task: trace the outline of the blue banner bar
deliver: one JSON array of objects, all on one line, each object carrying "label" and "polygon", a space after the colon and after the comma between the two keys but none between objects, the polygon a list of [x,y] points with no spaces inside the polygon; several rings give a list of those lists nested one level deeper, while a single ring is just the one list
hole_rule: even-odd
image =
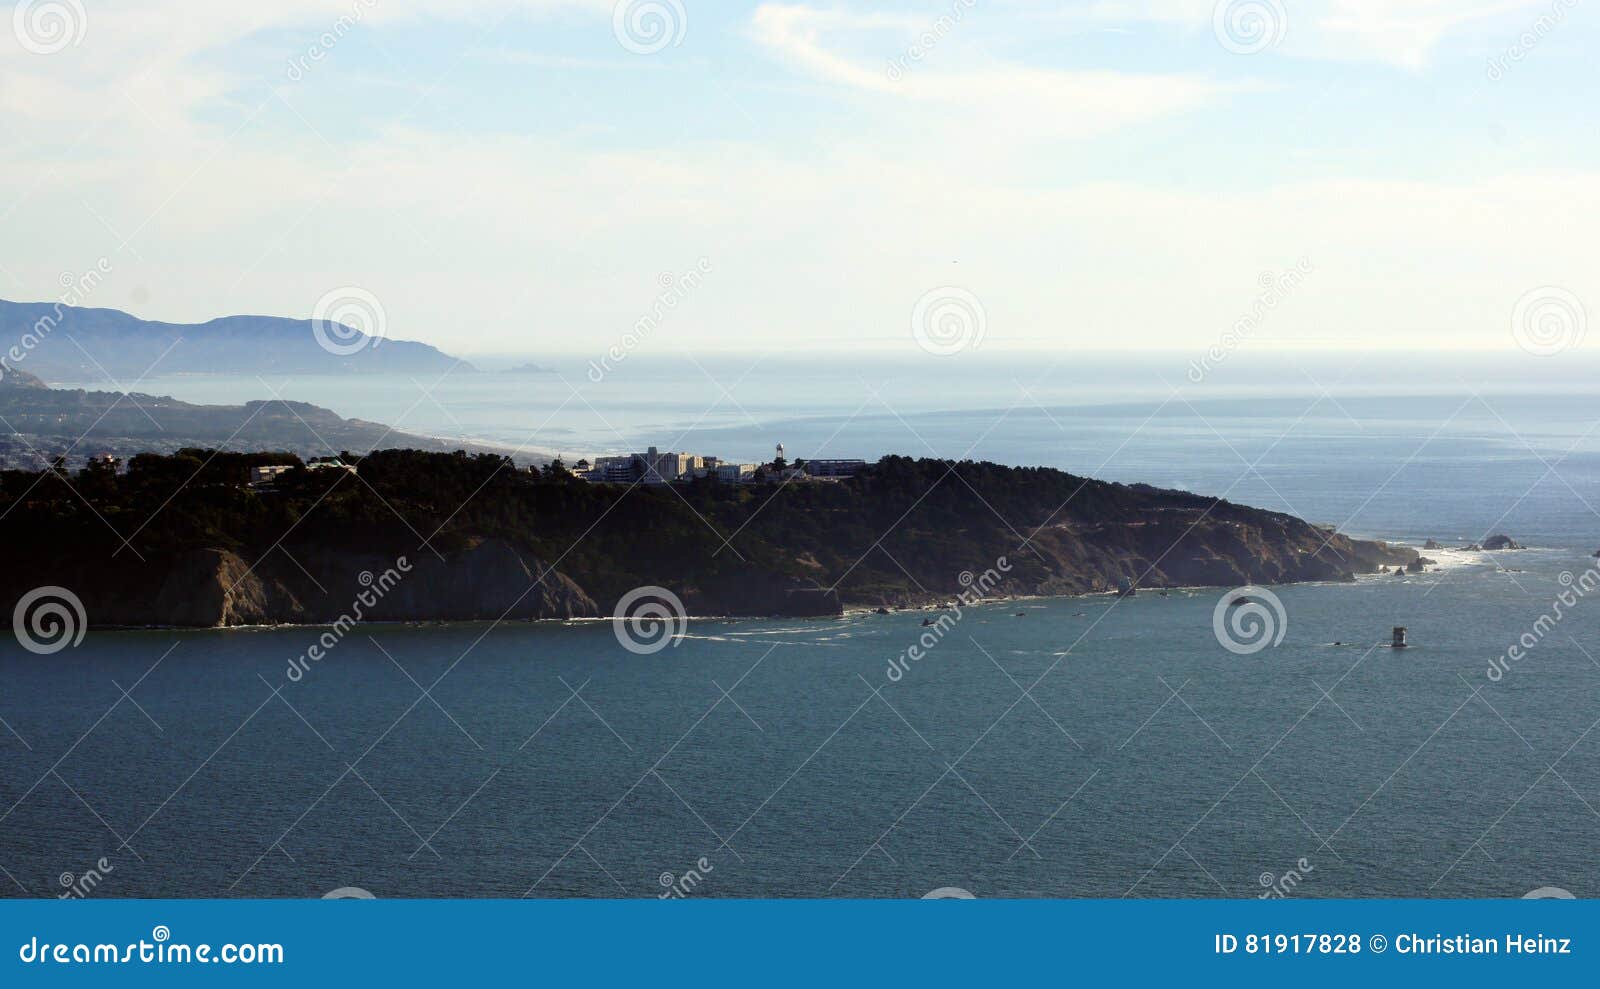
[{"label": "blue banner bar", "polygon": [[1370,985],[1449,979],[1453,985],[1471,981],[1593,977],[1600,939],[1600,901],[1012,901],[959,899],[912,901],[349,901],[101,901],[0,903],[4,957],[0,984],[234,982],[322,985],[349,978],[367,986],[503,976],[520,984],[645,985],[1059,985],[1091,980],[1228,980],[1229,984]]}]

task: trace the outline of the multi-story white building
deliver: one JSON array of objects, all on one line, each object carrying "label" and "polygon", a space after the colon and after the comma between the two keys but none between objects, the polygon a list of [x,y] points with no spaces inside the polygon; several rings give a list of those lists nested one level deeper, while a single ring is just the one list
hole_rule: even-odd
[{"label": "multi-story white building", "polygon": [[825,459],[805,461],[804,469],[807,474],[816,477],[853,477],[867,466],[865,460]]}]

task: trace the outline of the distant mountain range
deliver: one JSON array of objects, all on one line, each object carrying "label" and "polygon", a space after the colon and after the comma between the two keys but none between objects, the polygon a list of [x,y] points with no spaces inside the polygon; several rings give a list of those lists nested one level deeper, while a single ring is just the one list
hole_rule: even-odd
[{"label": "distant mountain range", "polygon": [[[16,347],[21,359],[6,358],[7,368],[23,369],[47,381],[99,381],[111,377],[130,384],[147,373],[288,374],[442,374],[452,369],[469,372],[477,369],[425,343],[372,337],[340,323],[332,335],[338,346],[332,349],[320,345],[313,321],[263,316],[229,316],[196,325],[145,321],[119,310],[60,306],[53,303],[18,303],[0,300],[0,352]],[[26,336],[35,342],[30,346],[18,345]]]}]

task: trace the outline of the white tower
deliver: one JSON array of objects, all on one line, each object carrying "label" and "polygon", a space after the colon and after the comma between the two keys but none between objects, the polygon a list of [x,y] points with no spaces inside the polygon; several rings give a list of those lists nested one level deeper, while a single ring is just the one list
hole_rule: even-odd
[{"label": "white tower", "polygon": [[784,460],[785,456],[784,445],[781,442],[776,445],[776,456],[778,460]]}]

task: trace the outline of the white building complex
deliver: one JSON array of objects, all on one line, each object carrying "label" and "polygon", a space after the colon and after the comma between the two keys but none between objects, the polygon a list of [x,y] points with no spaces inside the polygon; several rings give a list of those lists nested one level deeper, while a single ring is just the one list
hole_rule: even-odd
[{"label": "white building complex", "polygon": [[[717,457],[660,450],[653,446],[641,453],[597,457],[589,470],[580,472],[578,476],[593,482],[629,484],[637,483],[658,484],[709,478],[728,483],[754,483],[763,467],[767,468],[763,475],[769,481],[787,481],[838,480],[855,476],[868,466],[864,460],[823,459],[799,462],[779,472],[764,464],[726,462]],[[784,456],[781,443],[777,448],[779,457]]]}]

